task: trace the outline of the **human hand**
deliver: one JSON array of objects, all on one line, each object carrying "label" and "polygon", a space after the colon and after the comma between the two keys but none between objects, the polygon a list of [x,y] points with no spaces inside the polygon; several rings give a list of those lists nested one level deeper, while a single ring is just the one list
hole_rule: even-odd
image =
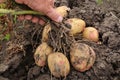
[{"label": "human hand", "polygon": [[2,3],[6,1],[7,0],[0,0],[0,3]]},{"label": "human hand", "polygon": [[[35,10],[39,12],[42,12],[46,15],[53,20],[57,22],[61,22],[63,18],[60,14],[55,11],[54,6],[54,0],[15,0],[17,3],[24,4],[31,8],[31,9]],[[36,17],[32,17],[31,15],[26,15],[28,16],[24,16],[24,19],[31,20],[34,22],[39,22],[42,23],[40,22],[41,20]],[[23,16],[22,17],[23,19]]]}]

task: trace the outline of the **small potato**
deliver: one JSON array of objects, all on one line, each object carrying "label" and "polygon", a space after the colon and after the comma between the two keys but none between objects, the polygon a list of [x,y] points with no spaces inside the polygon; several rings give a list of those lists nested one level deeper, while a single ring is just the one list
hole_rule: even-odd
[{"label": "small potato", "polygon": [[68,60],[66,56],[62,53],[58,52],[57,52],[50,54],[48,57],[48,65],[51,73],[56,77],[62,77],[60,76],[65,77],[69,74],[70,69],[70,65]]},{"label": "small potato", "polygon": [[44,42],[38,46],[34,54],[34,58],[35,62],[38,66],[45,66],[46,64],[46,62],[48,55],[52,53],[52,48],[51,47],[47,45],[48,44]]},{"label": "small potato", "polygon": [[85,44],[81,43],[76,43],[71,46],[70,54],[70,58],[72,66],[77,70],[81,72],[83,72],[91,68],[93,65],[95,61],[96,57],[95,53],[92,48]]},{"label": "small potato", "polygon": [[71,26],[70,35],[74,35],[83,31],[86,25],[85,21],[81,19],[75,18],[71,18],[67,20],[66,19],[65,23],[70,25]]},{"label": "small potato", "polygon": [[83,37],[91,41],[98,42],[99,38],[99,34],[97,30],[93,27],[88,27],[84,29],[83,33]]},{"label": "small potato", "polygon": [[56,10],[62,17],[66,17],[68,14],[68,12],[66,12],[70,10],[71,9],[66,6],[59,6],[61,7],[57,7]]},{"label": "small potato", "polygon": [[42,35],[42,41],[44,42],[48,41],[48,34],[51,29],[51,25],[49,24],[48,24],[44,27]]}]

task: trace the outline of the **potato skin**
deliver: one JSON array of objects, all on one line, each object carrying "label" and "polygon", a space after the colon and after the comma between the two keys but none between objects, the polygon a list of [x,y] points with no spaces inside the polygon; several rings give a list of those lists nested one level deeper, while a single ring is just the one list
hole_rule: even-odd
[{"label": "potato skin", "polygon": [[71,26],[70,35],[76,35],[77,33],[81,33],[84,29],[86,25],[85,21],[81,19],[75,18],[71,18],[67,20],[66,19],[65,23],[70,25]]},{"label": "potato skin", "polygon": [[96,57],[96,55],[92,48],[85,44],[81,43],[76,43],[72,45],[70,52],[70,58],[72,66],[77,70],[81,72],[83,72],[90,69],[93,65],[95,61]]},{"label": "potato skin", "polygon": [[59,6],[61,7],[57,7],[55,10],[63,17],[66,17],[68,14],[68,12],[66,12],[70,10],[71,9],[66,6]]},{"label": "potato skin", "polygon": [[99,38],[99,34],[97,30],[93,27],[88,27],[84,29],[83,33],[83,37],[91,41],[98,42]]},{"label": "potato skin", "polygon": [[35,62],[37,65],[42,67],[46,65],[46,63],[48,55],[52,53],[52,49],[49,45],[48,47],[48,44],[44,42],[38,46],[34,54],[34,58]]},{"label": "potato skin", "polygon": [[48,65],[51,73],[56,77],[62,77],[60,76],[65,77],[69,74],[70,69],[70,65],[68,60],[66,56],[62,53],[58,52],[57,52],[50,54],[48,57]]}]

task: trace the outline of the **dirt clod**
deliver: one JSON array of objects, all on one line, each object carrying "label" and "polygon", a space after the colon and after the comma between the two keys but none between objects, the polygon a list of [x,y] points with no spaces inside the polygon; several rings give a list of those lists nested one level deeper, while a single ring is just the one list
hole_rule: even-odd
[{"label": "dirt clod", "polygon": [[[14,35],[12,35],[11,39],[8,41],[0,41],[0,47],[1,45],[0,54],[0,80],[51,80],[65,80],[63,79],[70,80],[120,80],[120,4],[119,6],[120,0],[104,0],[103,4],[99,4],[94,0],[56,0],[55,5],[56,7],[65,5],[71,8],[70,12],[68,14],[64,20],[66,20],[70,18],[78,18],[83,19],[86,23],[86,27],[91,26],[93,26],[98,30],[99,34],[99,38],[100,42],[98,43],[93,42],[83,39],[81,34],[77,34],[76,36],[70,36],[68,35],[69,31],[69,27],[65,27],[65,23],[56,23],[50,20],[51,26],[52,26],[48,36],[48,42],[47,40],[48,45],[52,47],[54,52],[56,51],[64,53],[64,54],[70,61],[70,54],[69,56],[70,51],[70,47],[72,43],[77,41],[78,42],[84,43],[88,45],[92,48],[93,48],[96,54],[96,59],[94,64],[92,68],[87,71],[83,72],[79,72],[75,70],[71,65],[70,67],[70,71],[69,75],[64,78],[63,77],[57,78],[51,75],[51,74],[47,65],[43,68],[38,67],[35,63],[33,56],[33,52],[34,53],[37,46],[41,44],[42,34],[42,33],[44,26],[38,25],[40,24],[35,24],[30,21],[18,21],[20,20],[12,21],[12,20],[16,19],[8,15],[3,16],[5,17],[0,17],[0,25],[4,26],[5,25],[7,24],[8,26],[2,35],[3,35],[11,31],[12,31]],[[10,8],[15,9],[20,7],[17,3],[14,7],[11,0],[9,0],[9,3],[8,8]],[[24,5],[22,9],[26,9],[24,7]]]}]

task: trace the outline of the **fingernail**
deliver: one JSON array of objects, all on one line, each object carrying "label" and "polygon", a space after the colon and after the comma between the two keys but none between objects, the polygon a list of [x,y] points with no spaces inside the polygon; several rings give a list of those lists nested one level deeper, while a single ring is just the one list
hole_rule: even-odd
[{"label": "fingernail", "polygon": [[64,17],[59,16],[57,20],[57,22],[62,22],[63,18]]}]

